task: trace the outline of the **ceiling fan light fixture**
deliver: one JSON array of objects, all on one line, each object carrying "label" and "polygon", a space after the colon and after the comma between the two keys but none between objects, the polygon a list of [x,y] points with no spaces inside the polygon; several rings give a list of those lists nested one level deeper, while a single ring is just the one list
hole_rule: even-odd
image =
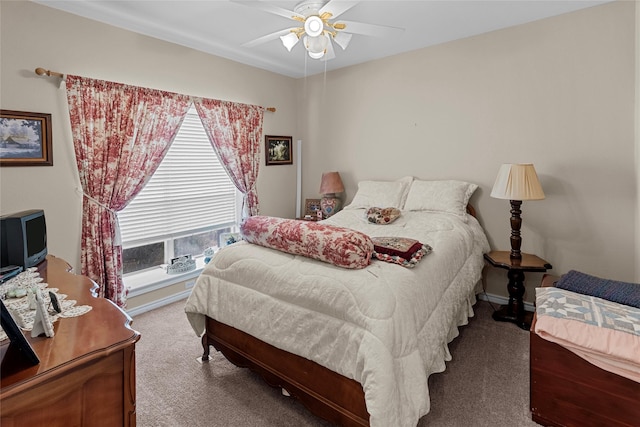
[{"label": "ceiling fan light fixture", "polygon": [[313,59],[320,59],[324,56],[325,52],[324,51],[317,53],[313,53],[315,52],[308,51],[309,56]]},{"label": "ceiling fan light fixture", "polygon": [[305,36],[304,41],[304,45],[308,52],[315,54],[323,54],[326,50],[327,46],[330,42],[327,35],[320,35],[322,36],[313,37]]},{"label": "ceiling fan light fixture", "polygon": [[280,38],[285,48],[290,52],[295,45],[296,45],[298,41],[298,37],[295,33],[291,32],[286,35],[282,36],[280,36]]},{"label": "ceiling fan light fixture", "polygon": [[314,59],[319,59],[323,58],[327,50],[327,48],[330,43],[328,35],[324,34],[316,37],[305,36],[303,41],[306,49],[310,57]]},{"label": "ceiling fan light fixture", "polygon": [[306,18],[304,25],[304,30],[307,35],[312,37],[316,37],[322,34],[324,30],[324,24],[322,20],[319,16],[313,15]]},{"label": "ceiling fan light fixture", "polygon": [[337,32],[333,37],[334,41],[345,51],[352,37],[352,34],[350,33]]}]

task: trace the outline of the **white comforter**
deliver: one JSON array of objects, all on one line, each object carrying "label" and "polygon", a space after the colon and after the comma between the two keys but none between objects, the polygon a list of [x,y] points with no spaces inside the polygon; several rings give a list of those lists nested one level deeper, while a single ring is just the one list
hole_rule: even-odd
[{"label": "white comforter", "polygon": [[427,377],[432,373],[445,371],[445,361],[450,360],[447,344],[458,334],[457,326],[465,324],[473,313],[471,306],[475,301],[475,288],[481,276],[483,253],[490,250],[485,234],[475,219],[469,216],[466,223],[454,215],[419,212],[404,212],[398,220],[388,225],[369,224],[364,219],[364,209],[342,210],[324,222],[359,230],[371,236],[397,236],[414,238],[433,247],[433,251],[413,269],[375,260],[365,269],[349,270],[318,261],[242,242],[220,249],[198,278],[184,310],[196,334],[202,335],[205,327],[205,315],[250,334],[274,346],[309,359],[362,384],[372,427],[415,426],[421,416],[430,411]]}]

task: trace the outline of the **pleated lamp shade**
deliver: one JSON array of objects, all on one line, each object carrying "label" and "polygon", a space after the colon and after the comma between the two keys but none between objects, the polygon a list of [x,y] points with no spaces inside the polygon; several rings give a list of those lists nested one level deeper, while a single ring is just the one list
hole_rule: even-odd
[{"label": "pleated lamp shade", "polygon": [[338,172],[325,172],[322,176],[319,194],[323,195],[340,193],[344,192],[344,186],[340,176]]},{"label": "pleated lamp shade", "polygon": [[503,164],[500,168],[491,193],[491,197],[500,199],[517,200],[540,200],[546,198],[543,191],[533,164]]}]

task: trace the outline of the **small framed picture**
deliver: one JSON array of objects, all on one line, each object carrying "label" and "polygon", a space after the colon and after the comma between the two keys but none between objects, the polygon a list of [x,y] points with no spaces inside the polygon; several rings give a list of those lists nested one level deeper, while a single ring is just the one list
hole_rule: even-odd
[{"label": "small framed picture", "polygon": [[0,166],[53,166],[52,147],[51,114],[24,112],[8,110],[0,110]]},{"label": "small framed picture", "polygon": [[239,241],[242,240],[241,234],[237,232],[228,232],[224,233],[221,233],[219,239],[219,248],[221,248],[230,245]]},{"label": "small framed picture", "polygon": [[306,199],[305,202],[305,216],[310,215],[314,220],[315,218],[316,220],[318,211],[320,211],[320,199]]},{"label": "small framed picture", "polygon": [[293,163],[292,158],[292,137],[288,136],[265,136],[265,151],[266,165],[289,165]]},{"label": "small framed picture", "polygon": [[10,340],[10,347],[13,346],[20,359],[24,360],[27,364],[32,366],[40,363],[39,358],[24,335],[2,300],[0,300],[0,316],[2,329],[3,329]]}]

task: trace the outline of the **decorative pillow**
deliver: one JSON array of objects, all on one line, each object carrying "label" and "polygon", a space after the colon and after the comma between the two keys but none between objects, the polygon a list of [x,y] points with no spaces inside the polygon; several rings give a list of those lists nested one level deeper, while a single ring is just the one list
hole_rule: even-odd
[{"label": "decorative pillow", "polygon": [[[379,245],[374,247],[374,251],[372,257],[379,260],[400,265],[407,268],[412,268],[416,266],[422,258],[432,252],[432,247],[426,244],[422,244],[418,242],[419,248],[413,252],[409,252],[416,246],[411,246],[405,253],[411,253],[407,256],[401,256],[402,252],[398,250],[395,251],[391,248]],[[387,253],[378,251],[378,249],[384,249]],[[404,244],[409,244],[412,239],[406,239],[408,241]],[[394,238],[396,239],[402,239],[404,238]],[[394,239],[392,238],[386,238],[389,239]],[[414,242],[418,241],[413,240]]]},{"label": "decorative pillow", "polygon": [[422,248],[423,245],[418,240],[401,237],[371,237],[374,247],[374,251],[378,253],[394,256],[399,256],[403,258],[409,258],[417,251]]},{"label": "decorative pillow", "polygon": [[427,181],[419,180],[414,180],[410,187],[404,209],[410,211],[428,211],[448,213],[455,215],[466,221],[467,216],[466,209],[469,200],[474,192],[478,187],[476,184],[454,180]]},{"label": "decorative pillow", "polygon": [[356,209],[383,206],[392,207],[402,209],[407,196],[410,185],[413,178],[409,176],[396,181],[363,181],[359,182],[357,191],[351,203],[343,209]]},{"label": "decorative pillow", "polygon": [[316,222],[287,219],[264,216],[255,216],[247,218],[241,225],[240,230],[245,240],[251,243],[282,251],[291,254],[304,256],[333,264],[344,268],[357,269],[363,268],[370,264],[373,251],[373,243],[368,236],[355,230]]},{"label": "decorative pillow", "polygon": [[565,274],[556,282],[555,287],[586,295],[593,296],[621,304],[640,308],[640,284],[603,279],[573,270]]},{"label": "decorative pillow", "polygon": [[365,214],[367,219],[367,222],[376,224],[385,225],[390,223],[394,221],[401,216],[401,212],[398,208],[384,208],[372,207],[367,210]]}]

